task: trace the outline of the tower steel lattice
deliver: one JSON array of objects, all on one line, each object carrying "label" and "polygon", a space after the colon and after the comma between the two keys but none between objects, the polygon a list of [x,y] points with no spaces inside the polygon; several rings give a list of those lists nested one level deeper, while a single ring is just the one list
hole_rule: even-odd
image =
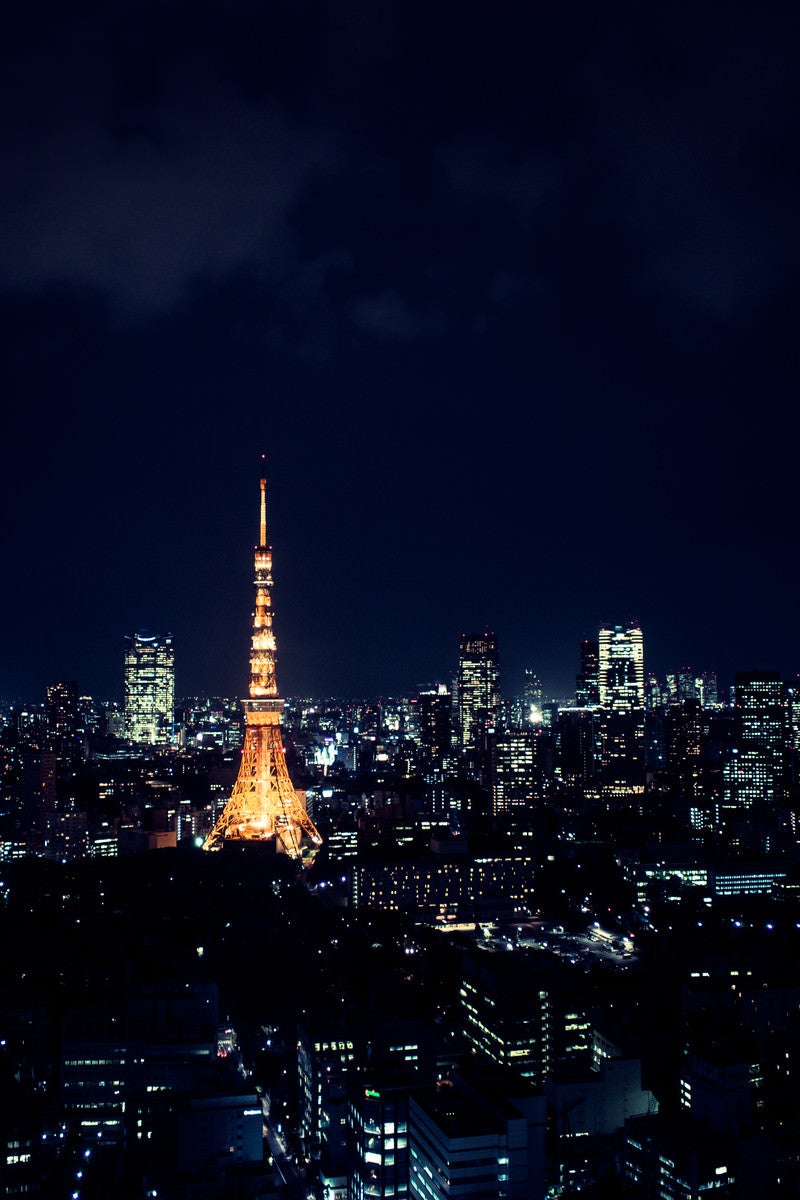
[{"label": "tower steel lattice", "polygon": [[280,725],[283,702],[278,695],[276,675],[276,644],[273,628],[272,595],[272,549],[267,543],[266,502],[266,480],[262,457],[262,476],[260,480],[260,539],[255,551],[255,584],[256,595],[251,644],[249,697],[243,701],[245,717],[245,736],[239,771],[231,796],[203,845],[204,850],[218,850],[224,841],[275,841],[276,849],[309,865],[322,841],[305,807],[304,794],[294,788],[287,769]]}]

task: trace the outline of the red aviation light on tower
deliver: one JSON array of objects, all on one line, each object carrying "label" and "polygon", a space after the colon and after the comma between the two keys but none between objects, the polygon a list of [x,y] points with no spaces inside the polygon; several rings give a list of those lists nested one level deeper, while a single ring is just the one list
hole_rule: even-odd
[{"label": "red aviation light on tower", "polygon": [[280,726],[283,702],[278,695],[276,672],[276,644],[273,629],[272,598],[272,551],[267,541],[266,508],[266,474],[263,455],[260,485],[260,521],[259,542],[254,555],[254,585],[256,593],[251,642],[249,698],[243,701],[245,717],[245,736],[239,772],[231,796],[203,846],[205,850],[219,849],[224,841],[274,841],[277,850],[309,864],[322,840],[305,809],[305,794],[295,790],[288,773]]}]

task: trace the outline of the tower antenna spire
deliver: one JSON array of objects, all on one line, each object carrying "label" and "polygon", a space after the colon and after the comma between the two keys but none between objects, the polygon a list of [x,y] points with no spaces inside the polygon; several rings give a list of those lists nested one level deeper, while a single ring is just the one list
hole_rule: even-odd
[{"label": "tower antenna spire", "polygon": [[263,549],[267,546],[266,533],[266,455],[262,453],[261,458],[260,493],[260,534],[259,547]]}]

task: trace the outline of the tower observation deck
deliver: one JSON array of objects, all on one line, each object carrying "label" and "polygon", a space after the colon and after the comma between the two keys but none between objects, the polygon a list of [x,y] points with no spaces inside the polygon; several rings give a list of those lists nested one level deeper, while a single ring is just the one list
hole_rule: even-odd
[{"label": "tower observation deck", "polygon": [[265,467],[263,457],[260,484],[260,539],[255,551],[255,606],[251,644],[249,698],[244,700],[245,735],[239,772],[230,797],[203,845],[203,850],[218,850],[225,841],[274,841],[276,850],[310,865],[322,840],[306,810],[304,794],[294,788],[287,769],[280,725],[283,702],[278,695],[276,675],[276,644],[273,629],[272,594],[272,548],[267,544]]}]

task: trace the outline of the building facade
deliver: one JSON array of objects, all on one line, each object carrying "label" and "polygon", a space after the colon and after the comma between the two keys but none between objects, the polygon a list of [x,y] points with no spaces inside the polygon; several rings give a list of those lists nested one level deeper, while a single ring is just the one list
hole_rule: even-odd
[{"label": "building facade", "polygon": [[406,1087],[386,1086],[376,1081],[362,1083],[352,1090],[349,1107],[350,1151],[350,1171],[348,1183],[348,1200],[404,1200],[408,1195],[409,1165],[408,1138],[408,1091]]},{"label": "building facade", "polygon": [[645,708],[645,686],[642,630],[637,627],[616,627],[600,629],[598,637],[598,698],[601,708],[622,711]]},{"label": "building facade", "polygon": [[502,730],[491,742],[491,773],[492,811],[495,816],[517,809],[530,806],[536,791],[536,768],[534,730],[531,725],[527,728]]},{"label": "building facade", "polygon": [[420,691],[417,704],[420,765],[424,776],[429,782],[441,779],[449,760],[452,743],[452,697],[446,686],[440,685],[436,688]]},{"label": "building facade", "polygon": [[584,639],[581,644],[580,653],[580,671],[576,678],[576,705],[581,707],[596,706],[599,702],[599,645],[597,639]]},{"label": "building facade", "polygon": [[509,972],[507,962],[478,955],[464,957],[459,992],[459,1012],[462,1035],[471,1053],[484,1061],[515,1072],[534,1086],[541,1087],[549,1074],[552,1066],[553,1044],[550,992],[547,987],[530,972],[521,971],[515,966],[513,975]]},{"label": "building facade", "polygon": [[428,919],[459,914],[469,917],[522,913],[529,908],[533,894],[534,863],[531,855],[521,852],[515,855],[452,856],[434,855],[424,859],[356,862],[352,865],[351,898],[352,909],[371,908],[386,911],[407,911]]},{"label": "building facade", "polygon": [[544,1109],[542,1097],[533,1095],[510,1099],[505,1095],[471,1086],[458,1079],[442,1079],[434,1088],[411,1096],[409,1106],[409,1137],[410,1159],[409,1196],[414,1200],[522,1200],[543,1195]]},{"label": "building facade", "polygon": [[769,672],[741,672],[736,675],[734,694],[738,733],[738,746],[730,757],[724,771],[725,794],[724,804],[727,809],[753,810],[775,805],[780,801],[782,793],[784,747],[786,743],[786,707],[784,686],[780,674]]},{"label": "building facade", "polygon": [[175,678],[174,643],[172,634],[153,634],[143,630],[125,637],[124,684],[125,728],[127,737],[135,742],[153,745],[167,745],[172,741],[174,724]]},{"label": "building facade", "polygon": [[45,716],[48,748],[61,753],[73,753],[78,745],[79,722],[78,693],[77,683],[73,680],[65,680],[48,685],[46,692]]},{"label": "building facade", "polygon": [[499,702],[499,662],[497,640],[495,633],[487,632],[479,635],[465,634],[461,636],[458,669],[458,715],[460,748],[464,753],[484,751],[486,733],[495,726]]}]

